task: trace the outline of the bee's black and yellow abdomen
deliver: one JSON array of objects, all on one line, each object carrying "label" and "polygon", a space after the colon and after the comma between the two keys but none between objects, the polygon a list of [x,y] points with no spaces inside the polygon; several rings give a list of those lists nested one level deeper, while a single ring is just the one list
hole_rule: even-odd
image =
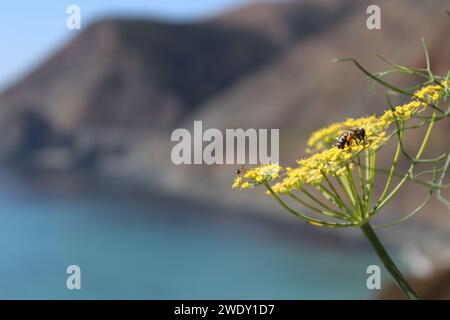
[{"label": "bee's black and yellow abdomen", "polygon": [[337,144],[336,142],[336,147],[339,149],[344,149],[344,148],[347,144],[349,134],[350,133],[346,132],[345,133],[341,135],[338,139]]}]

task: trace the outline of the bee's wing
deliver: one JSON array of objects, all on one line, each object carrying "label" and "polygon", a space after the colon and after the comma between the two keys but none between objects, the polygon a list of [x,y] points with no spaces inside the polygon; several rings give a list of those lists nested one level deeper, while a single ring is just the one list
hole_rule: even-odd
[{"label": "bee's wing", "polygon": [[343,125],[342,128],[342,130],[348,130],[353,132],[357,131],[357,128],[355,127],[347,126]]}]

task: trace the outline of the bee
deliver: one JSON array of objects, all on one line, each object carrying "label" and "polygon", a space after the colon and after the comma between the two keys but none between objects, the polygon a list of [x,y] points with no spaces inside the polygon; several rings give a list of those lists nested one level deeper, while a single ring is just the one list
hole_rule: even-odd
[{"label": "bee", "polygon": [[242,165],[241,167],[236,170],[236,175],[238,176],[246,172],[247,170],[245,167],[245,165]]},{"label": "bee", "polygon": [[364,128],[348,128],[349,131],[344,132],[338,139],[336,146],[339,149],[344,149],[346,145],[347,146],[350,146],[352,141],[355,141],[357,145],[361,142],[365,142],[366,138],[366,133]]}]

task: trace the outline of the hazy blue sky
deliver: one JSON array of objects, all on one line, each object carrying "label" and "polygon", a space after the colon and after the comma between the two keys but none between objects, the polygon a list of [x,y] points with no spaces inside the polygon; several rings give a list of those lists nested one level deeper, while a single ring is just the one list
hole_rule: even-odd
[{"label": "hazy blue sky", "polygon": [[139,15],[174,20],[190,20],[212,15],[216,13],[252,1],[250,0],[83,0],[61,1],[48,0],[38,1],[11,0],[13,1],[2,1],[0,5],[0,37],[1,41],[0,60],[0,89],[19,78],[33,67],[41,62],[47,55],[80,31],[69,31],[66,27],[66,8],[73,3],[81,7],[82,27],[103,16],[114,15]]}]

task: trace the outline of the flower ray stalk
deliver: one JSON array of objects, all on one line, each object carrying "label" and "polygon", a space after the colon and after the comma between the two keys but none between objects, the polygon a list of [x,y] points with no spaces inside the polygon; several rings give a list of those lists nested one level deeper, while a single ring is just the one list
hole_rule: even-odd
[{"label": "flower ray stalk", "polygon": [[316,213],[324,215],[328,217],[338,218],[342,218],[341,217],[340,213],[336,213],[338,214],[326,210],[322,210],[315,207],[309,204],[305,201],[291,192],[290,191],[287,195],[289,196],[296,201],[308,208],[316,212]]},{"label": "flower ray stalk", "polygon": [[361,199],[356,189],[356,185],[354,180],[353,175],[348,165],[345,166],[346,170],[346,176],[345,174],[346,179],[346,182],[349,186],[352,193],[355,199],[354,207],[355,207],[360,214],[361,219],[363,222],[364,218],[364,215],[365,209]]},{"label": "flower ray stalk", "polygon": [[[387,202],[395,196],[408,179],[408,175],[410,177],[418,161],[413,161],[405,175],[389,195],[387,195],[384,199],[380,199],[377,204],[372,211],[371,215],[373,215],[380,211],[382,207],[387,204]],[[428,143],[432,131],[434,127],[435,121],[430,122],[426,133],[423,141],[416,155],[415,159],[420,159]],[[433,118],[437,117],[436,116],[436,111],[433,112]]]},{"label": "flower ray stalk", "polygon": [[358,166],[358,170],[359,180],[361,192],[362,193],[361,196],[362,200],[366,205],[366,199],[367,195],[366,190],[366,183],[364,179],[363,167],[361,165],[361,160],[359,154],[357,158]]},{"label": "flower ray stalk", "polygon": [[328,215],[335,218],[340,218],[345,220],[349,220],[348,219],[343,213],[330,208],[328,206],[318,199],[304,188],[299,189],[309,198],[316,203],[323,207],[326,211],[323,212],[325,213],[329,210],[329,214]]},{"label": "flower ray stalk", "polygon": [[[338,192],[331,181],[329,179],[326,175],[322,173],[324,179],[334,195],[334,199],[342,206],[349,215],[350,213],[351,215],[352,211],[345,203],[341,198]],[[323,186],[319,186],[319,190],[322,189],[326,191],[328,190]]]},{"label": "flower ray stalk", "polygon": [[305,215],[298,212],[289,207],[273,190],[268,183],[265,183],[264,185],[270,193],[280,204],[283,207],[289,212],[294,215],[300,218],[305,220],[310,224],[326,227],[332,228],[339,227],[345,227],[352,226],[352,224],[322,221]]},{"label": "flower ray stalk", "polygon": [[331,192],[322,185],[316,187],[322,193],[324,197],[336,206],[345,211],[347,215],[350,214],[351,210],[344,204],[337,193],[334,193],[334,195],[332,190]]},{"label": "flower ray stalk", "polygon": [[338,183],[343,190],[345,195],[346,195],[349,200],[352,207],[350,214],[356,221],[360,222],[359,215],[360,217],[359,212],[360,211],[357,204],[357,200],[349,181],[348,182],[348,178],[338,177],[335,179],[339,182]]},{"label": "flower ray stalk", "polygon": [[388,192],[390,188],[391,187],[395,172],[399,159],[399,158],[401,151],[401,147],[399,143],[397,146],[397,148],[394,157],[393,164],[391,167],[389,174],[388,179],[385,186],[383,191],[379,198],[380,199],[384,199]]}]

